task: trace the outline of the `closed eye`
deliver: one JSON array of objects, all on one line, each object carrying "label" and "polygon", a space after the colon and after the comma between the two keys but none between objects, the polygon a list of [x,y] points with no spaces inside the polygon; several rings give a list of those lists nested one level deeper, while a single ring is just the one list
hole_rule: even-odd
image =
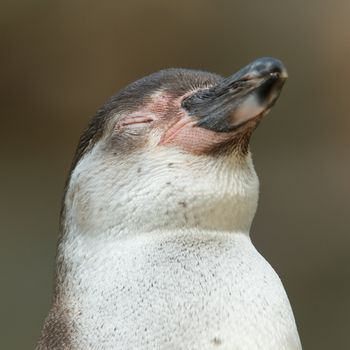
[{"label": "closed eye", "polygon": [[118,124],[119,127],[136,127],[141,126],[144,124],[146,124],[151,122],[155,119],[153,117],[149,116],[147,116],[137,115],[133,116],[132,115],[127,117],[122,120]]}]

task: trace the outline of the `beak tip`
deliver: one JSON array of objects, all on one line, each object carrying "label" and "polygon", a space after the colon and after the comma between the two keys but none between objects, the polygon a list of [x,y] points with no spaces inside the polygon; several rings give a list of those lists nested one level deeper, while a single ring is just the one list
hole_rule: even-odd
[{"label": "beak tip", "polygon": [[254,61],[251,65],[251,70],[256,72],[256,74],[261,75],[265,75],[269,74],[273,76],[277,77],[285,81],[288,77],[287,69],[286,68],[282,61],[278,59],[270,57],[263,57]]}]

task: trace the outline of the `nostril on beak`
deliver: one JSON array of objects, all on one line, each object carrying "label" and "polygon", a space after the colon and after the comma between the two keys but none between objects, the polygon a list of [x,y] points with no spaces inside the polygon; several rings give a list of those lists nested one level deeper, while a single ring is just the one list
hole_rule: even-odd
[{"label": "nostril on beak", "polygon": [[271,78],[276,79],[276,80],[280,78],[280,72],[271,72],[270,75]]},{"label": "nostril on beak", "polygon": [[242,78],[247,78],[248,80],[253,79],[270,78],[274,80],[285,80],[288,76],[286,69],[283,63],[279,60],[274,58],[268,57],[263,57],[258,59],[246,67],[244,72]]}]

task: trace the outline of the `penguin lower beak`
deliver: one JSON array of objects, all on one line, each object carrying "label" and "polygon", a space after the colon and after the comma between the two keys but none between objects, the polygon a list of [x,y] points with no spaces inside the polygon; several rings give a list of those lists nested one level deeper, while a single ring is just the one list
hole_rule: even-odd
[{"label": "penguin lower beak", "polygon": [[182,107],[192,116],[198,120],[196,126],[219,132],[231,132],[240,128],[248,122],[252,120],[258,121],[263,115],[267,113],[276,101],[288,76],[286,69],[282,62],[273,58],[266,57],[258,59],[231,76],[222,80],[219,84],[204,90],[201,90],[185,98],[182,102]]}]

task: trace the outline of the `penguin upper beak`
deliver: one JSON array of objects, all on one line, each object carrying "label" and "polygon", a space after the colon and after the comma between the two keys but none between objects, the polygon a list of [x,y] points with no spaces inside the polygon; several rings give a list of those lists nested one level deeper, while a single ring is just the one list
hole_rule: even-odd
[{"label": "penguin upper beak", "polygon": [[224,79],[218,84],[207,89],[201,90],[185,98],[182,102],[182,107],[187,111],[189,115],[198,119],[197,126],[219,132],[232,132],[253,119],[257,119],[268,111],[276,101],[281,91],[283,85],[288,76],[286,69],[282,62],[273,58],[265,57],[256,60],[228,78]]}]

